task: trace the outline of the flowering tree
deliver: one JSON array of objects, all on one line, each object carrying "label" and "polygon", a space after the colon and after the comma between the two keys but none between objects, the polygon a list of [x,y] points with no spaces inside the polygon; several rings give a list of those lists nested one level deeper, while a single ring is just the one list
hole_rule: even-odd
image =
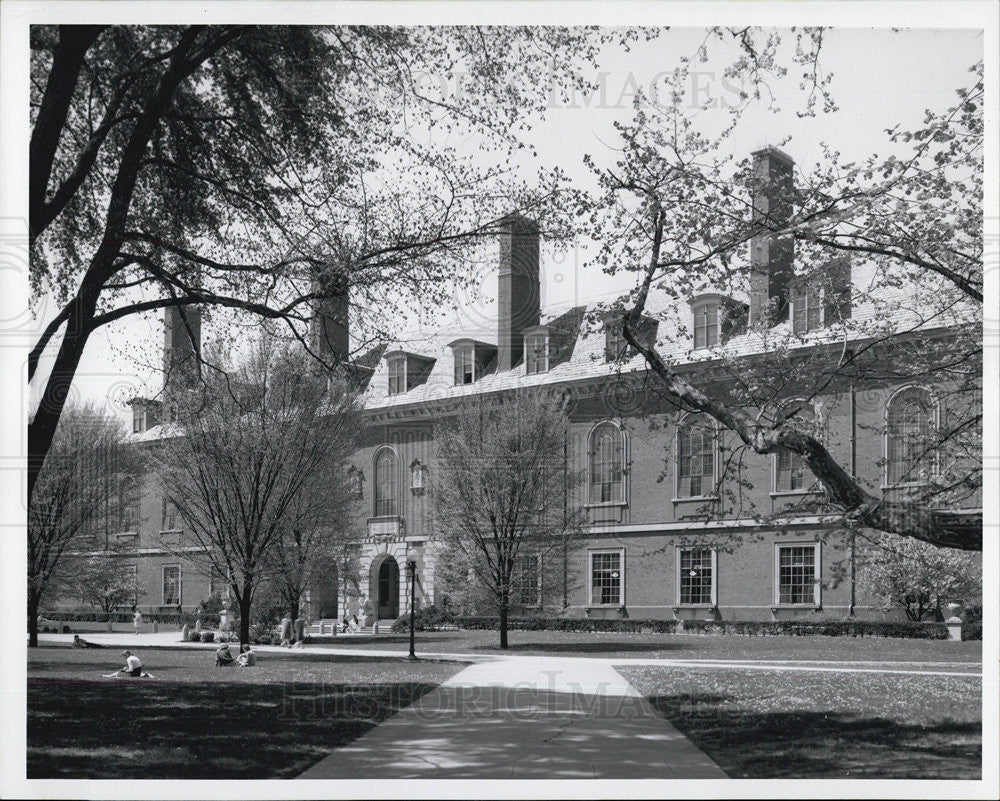
[{"label": "flowering tree", "polygon": [[[958,89],[952,107],[927,111],[922,127],[906,131],[896,127],[885,133],[890,155],[847,164],[828,146],[821,163],[787,181],[762,173],[752,159],[733,160],[730,141],[753,97],[733,107],[729,124],[717,136],[706,135],[680,101],[691,68],[684,64],[667,81],[660,97],[637,96],[633,121],[619,126],[614,165],[586,157],[601,190],[595,197],[579,197],[582,225],[605,233],[597,260],[607,272],[633,271],[636,288],[617,303],[624,339],[652,373],[647,389],[675,408],[705,414],[730,435],[731,465],[741,465],[741,453],[793,453],[822,485],[824,510],[839,513],[847,523],[899,534],[939,545],[974,550],[982,548],[982,515],[957,509],[968,500],[974,507],[981,486],[982,212],[983,83],[981,62],[971,67],[969,85]],[[938,466],[904,492],[884,493],[865,484],[822,438],[792,421],[818,398],[861,385],[904,379],[934,384],[948,400],[948,414],[915,433],[914,452],[935,458]],[[759,248],[796,253],[787,285],[823,287],[825,330],[803,336],[789,320],[782,324],[780,302],[747,311],[738,304],[728,310],[729,342],[710,343],[711,370],[680,365],[671,347],[689,341],[690,328],[649,303],[660,292],[682,308],[707,287],[729,296],[753,296],[758,278],[746,253]],[[783,54],[780,35],[750,29],[711,36],[740,35],[745,54],[731,69],[756,90],[800,55]],[[815,97],[824,96],[823,113],[837,114],[826,77],[804,83],[807,113],[815,113]],[[852,260],[867,271],[863,285],[843,280]],[[851,316],[850,308],[865,308],[865,315]],[[650,318],[660,326],[651,337]],[[754,199],[769,196],[769,205]]]},{"label": "flowering tree", "polygon": [[942,600],[952,598],[967,602],[980,600],[982,596],[982,563],[980,555],[953,549],[936,547],[914,539],[886,535],[881,540],[865,543],[861,549],[858,574],[858,583],[863,595],[885,607],[896,606],[904,610],[909,620],[920,621],[930,612],[939,613]]}]

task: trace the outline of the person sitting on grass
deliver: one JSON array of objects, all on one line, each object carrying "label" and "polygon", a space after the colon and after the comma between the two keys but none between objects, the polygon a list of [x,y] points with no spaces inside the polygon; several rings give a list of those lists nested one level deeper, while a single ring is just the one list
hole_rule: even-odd
[{"label": "person sitting on grass", "polygon": [[216,652],[216,666],[229,666],[233,665],[235,661],[229,649],[228,644],[223,643]]},{"label": "person sitting on grass", "polygon": [[154,678],[152,674],[143,671],[141,659],[126,649],[122,654],[125,659],[125,665],[117,671],[111,674],[104,674],[108,678],[118,678],[123,676],[149,678]]},{"label": "person sitting on grass", "polygon": [[106,645],[90,642],[82,638],[78,635],[74,635],[73,643],[73,647],[78,648],[85,648],[89,649],[96,648],[106,648]]},{"label": "person sitting on grass", "polygon": [[256,666],[256,655],[249,644],[243,644],[240,648],[241,652],[237,659],[239,666],[244,667]]}]

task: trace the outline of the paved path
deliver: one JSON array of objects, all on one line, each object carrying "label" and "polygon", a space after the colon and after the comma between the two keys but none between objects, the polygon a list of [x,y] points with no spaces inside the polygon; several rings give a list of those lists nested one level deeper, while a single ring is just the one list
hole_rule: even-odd
[{"label": "paved path", "polygon": [[[301,775],[300,779],[377,778],[682,778],[725,779],[723,771],[661,715],[614,669],[613,665],[646,665],[706,669],[893,673],[981,677],[980,663],[897,663],[788,660],[732,660],[421,653],[421,657],[468,663],[466,668],[354,742],[335,751]],[[215,649],[218,644],[180,643],[177,630],[146,634],[98,633],[85,635],[88,640],[118,647]],[[337,655],[400,659],[406,651],[306,646],[298,650],[258,645],[262,656],[278,650],[287,655]],[[42,634],[41,642],[71,642],[72,635]]]},{"label": "paved path", "polygon": [[666,720],[610,665],[588,659],[565,663],[550,657],[509,657],[471,665],[359,739],[339,749],[301,775],[302,779],[386,778],[547,779],[592,778],[654,778],[725,779],[727,774]]}]

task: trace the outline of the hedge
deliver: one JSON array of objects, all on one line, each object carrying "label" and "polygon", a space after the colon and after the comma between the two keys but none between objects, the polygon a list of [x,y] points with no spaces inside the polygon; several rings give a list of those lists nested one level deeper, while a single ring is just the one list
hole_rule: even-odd
[{"label": "hedge", "polygon": [[[810,636],[815,635],[865,637],[884,637],[930,639],[948,639],[948,629],[943,623],[840,621],[732,621],[674,620],[545,618],[510,619],[507,626],[511,630],[544,630],[590,632],[643,633],[675,633],[681,630],[687,633],[756,636]],[[454,619],[460,628],[471,630],[495,630],[499,628],[499,618],[490,616],[460,616]],[[974,626],[967,626],[971,633]]]},{"label": "hedge", "polygon": [[981,621],[976,623],[967,623],[963,625],[961,630],[962,640],[982,640],[982,625]]},{"label": "hedge", "polygon": [[[58,623],[65,622],[105,622],[132,623],[134,613],[128,612],[105,613],[101,612],[53,612],[42,613],[44,620]],[[160,624],[181,626],[186,624],[194,628],[197,618],[195,613],[147,613],[143,612],[143,624],[156,622]],[[220,614],[202,613],[200,618],[203,627],[220,627]]]}]

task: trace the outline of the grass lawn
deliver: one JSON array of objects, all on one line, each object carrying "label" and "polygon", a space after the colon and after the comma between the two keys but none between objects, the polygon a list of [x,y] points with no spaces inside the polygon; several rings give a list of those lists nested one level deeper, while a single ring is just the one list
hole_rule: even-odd
[{"label": "grass lawn", "polygon": [[750,670],[622,666],[617,668],[659,711],[734,778],[840,778],[979,779],[981,775],[981,680],[977,677],[939,677],[852,673],[805,673]]},{"label": "grass lawn", "polygon": [[356,658],[343,655],[263,654],[254,668],[215,668],[213,651],[193,650],[135,649],[155,679],[104,679],[99,676],[120,666],[120,648],[81,650],[65,646],[47,646],[28,650],[27,778],[292,778],[340,746],[350,742],[464,667],[457,663],[415,662]]},{"label": "grass lawn", "polygon": [[[555,655],[666,659],[798,660],[872,661],[895,663],[907,661],[981,663],[981,641],[959,642],[879,638],[769,636],[765,637],[653,634],[591,633],[552,631],[509,631],[509,653],[531,655]],[[416,632],[416,653],[504,653],[498,648],[499,634],[495,631],[446,631],[442,632]],[[358,648],[397,651],[407,651],[408,634],[374,637],[349,636],[318,647],[331,648]]]}]

